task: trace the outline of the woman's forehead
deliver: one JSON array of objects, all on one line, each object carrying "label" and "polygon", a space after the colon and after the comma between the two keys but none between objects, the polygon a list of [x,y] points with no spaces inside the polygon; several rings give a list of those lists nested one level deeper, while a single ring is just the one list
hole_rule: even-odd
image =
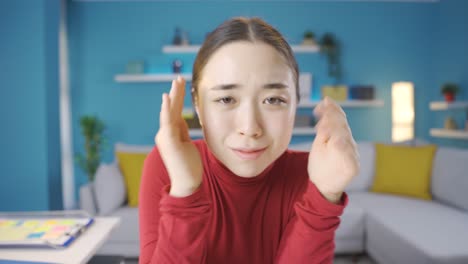
[{"label": "woman's forehead", "polygon": [[281,54],[271,46],[262,42],[258,42],[254,43],[245,41],[237,41],[225,45],[218,49],[209,59],[202,72],[199,87],[202,89],[208,89],[214,86],[222,84],[232,84],[262,86],[268,83],[283,83],[288,86],[293,86],[293,76],[292,71]]}]

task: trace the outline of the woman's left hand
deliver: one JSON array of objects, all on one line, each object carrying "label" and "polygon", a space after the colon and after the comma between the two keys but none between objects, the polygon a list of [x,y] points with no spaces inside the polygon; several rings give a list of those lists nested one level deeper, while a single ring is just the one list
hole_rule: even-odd
[{"label": "woman's left hand", "polygon": [[358,174],[360,166],[359,157],[356,143],[352,136],[352,133],[347,122],[346,115],[340,106],[328,97],[326,97],[314,108],[314,113],[319,119],[316,128],[317,134],[310,151],[308,163],[308,172],[310,180],[315,184],[323,196],[331,202],[338,203],[340,200],[345,188],[353,178]]}]

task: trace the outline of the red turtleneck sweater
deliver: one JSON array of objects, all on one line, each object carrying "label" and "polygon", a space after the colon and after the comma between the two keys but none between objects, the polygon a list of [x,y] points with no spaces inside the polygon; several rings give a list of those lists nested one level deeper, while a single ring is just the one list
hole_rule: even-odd
[{"label": "red turtleneck sweater", "polygon": [[261,174],[252,178],[239,177],[226,168],[209,150],[204,140],[193,141],[200,152],[204,169],[203,180],[199,189],[189,197],[177,198],[169,195],[170,181],[166,170],[156,146],[145,160],[139,197],[140,247],[139,263],[244,263],[332,263],[334,252],[334,234],[340,222],[340,216],[349,200],[345,192],[339,204],[334,204],[325,199],[309,179],[307,171],[308,153],[287,150]]}]

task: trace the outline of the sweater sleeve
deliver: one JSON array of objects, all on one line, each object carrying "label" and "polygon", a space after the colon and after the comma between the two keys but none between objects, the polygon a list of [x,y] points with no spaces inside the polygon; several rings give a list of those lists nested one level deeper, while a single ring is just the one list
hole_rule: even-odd
[{"label": "sweater sleeve", "polygon": [[139,263],[204,263],[206,256],[206,228],[211,206],[206,194],[203,184],[196,192],[189,196],[180,198],[169,196],[170,185],[170,181],[164,164],[156,147],[155,147],[145,160],[141,180],[139,198],[139,216],[140,250]]},{"label": "sweater sleeve", "polygon": [[325,199],[314,184],[309,179],[306,190],[301,199],[295,203],[293,214],[288,223],[282,236],[278,252],[276,258],[276,263],[333,263],[335,245],[334,240],[334,234],[340,223],[340,217],[348,201],[348,195],[344,192],[339,203],[334,204]]}]

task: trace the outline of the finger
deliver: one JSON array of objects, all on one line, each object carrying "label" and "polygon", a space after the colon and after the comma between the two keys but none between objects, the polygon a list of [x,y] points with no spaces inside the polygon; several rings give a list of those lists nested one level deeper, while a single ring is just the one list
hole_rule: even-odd
[{"label": "finger", "polygon": [[167,127],[169,126],[170,120],[170,99],[167,93],[163,93],[162,96],[162,101],[160,115],[160,128]]},{"label": "finger", "polygon": [[319,120],[322,116],[323,112],[323,99],[322,101],[318,103],[316,107],[315,107],[313,111],[313,115],[317,117]]},{"label": "finger", "polygon": [[184,142],[191,141],[191,139],[189,133],[189,129],[186,121],[182,118],[181,119],[181,125],[180,123],[181,131],[181,140]]},{"label": "finger", "polygon": [[331,132],[331,127],[323,123],[321,124],[319,123],[323,121],[319,121],[319,122],[316,127],[316,136],[314,142],[321,143],[327,143],[330,138],[332,131]]},{"label": "finger", "polygon": [[172,116],[175,118],[179,118],[182,116],[182,112],[184,103],[185,91],[185,81],[182,77],[178,76],[176,80],[173,81],[171,89],[170,96],[172,101],[171,110]]}]

